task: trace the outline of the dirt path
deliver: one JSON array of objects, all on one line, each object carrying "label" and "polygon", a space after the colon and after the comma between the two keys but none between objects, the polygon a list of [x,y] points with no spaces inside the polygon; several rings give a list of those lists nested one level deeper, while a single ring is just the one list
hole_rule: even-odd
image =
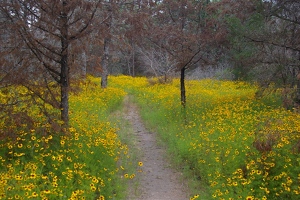
[{"label": "dirt path", "polygon": [[164,149],[156,143],[156,134],[146,129],[143,123],[139,114],[137,106],[131,102],[130,97],[126,96],[124,104],[125,107],[124,112],[124,117],[129,121],[132,126],[135,142],[140,154],[139,160],[143,162],[143,171],[136,176],[138,182],[137,187],[130,187],[128,199],[131,200],[184,200],[189,199],[184,185],[182,179],[181,174],[170,167],[171,166],[166,157],[166,153]]}]

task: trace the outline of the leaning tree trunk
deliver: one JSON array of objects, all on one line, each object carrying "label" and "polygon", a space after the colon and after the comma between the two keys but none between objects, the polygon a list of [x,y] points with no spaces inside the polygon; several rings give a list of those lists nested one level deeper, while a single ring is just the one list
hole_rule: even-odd
[{"label": "leaning tree trunk", "polygon": [[184,66],[181,70],[180,84],[181,98],[181,104],[183,107],[184,109],[186,105],[186,98],[185,83],[185,72],[186,68]]},{"label": "leaning tree trunk", "polygon": [[[61,67],[60,77],[61,97],[61,103],[60,107],[61,111],[61,119],[64,123],[65,126],[68,126],[69,120],[69,81],[68,50],[69,46],[68,35],[68,23],[67,14],[68,13],[64,12],[61,15],[61,59],[60,63]],[[66,7],[67,5],[66,1],[63,1],[63,6]]]}]

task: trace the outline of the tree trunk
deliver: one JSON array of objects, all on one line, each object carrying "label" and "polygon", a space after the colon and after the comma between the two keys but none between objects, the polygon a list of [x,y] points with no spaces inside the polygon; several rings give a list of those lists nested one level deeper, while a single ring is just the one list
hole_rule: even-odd
[{"label": "tree trunk", "polygon": [[298,75],[296,77],[296,89],[297,87],[296,92],[296,96],[294,101],[298,104],[300,104],[300,73],[298,73]]},{"label": "tree trunk", "polygon": [[[296,98],[295,100],[298,105],[300,105],[300,71],[299,71],[300,69],[299,65],[297,71],[298,73],[296,77],[296,81],[297,87],[296,87],[297,89],[296,94]],[[298,51],[298,61],[300,61],[300,51]]]},{"label": "tree trunk", "polygon": [[83,64],[82,69],[82,74],[83,78],[86,78],[87,72],[87,57],[85,49],[82,54],[82,60],[83,62],[82,66]]},{"label": "tree trunk", "polygon": [[131,75],[131,69],[130,60],[130,56],[125,59],[127,59],[127,63],[128,75]]},{"label": "tree trunk", "polygon": [[[69,46],[68,35],[68,23],[67,14],[68,13],[64,12],[61,15],[61,59],[60,63],[61,67],[60,77],[61,95],[61,103],[60,107],[61,111],[61,119],[64,123],[65,126],[68,126],[69,118],[69,80],[68,51]],[[64,10],[67,5],[66,1],[61,2],[63,3],[64,8]]]},{"label": "tree trunk", "polygon": [[183,107],[184,109],[186,105],[186,98],[185,83],[185,72],[186,68],[184,66],[181,70],[180,84],[181,96],[181,104]]},{"label": "tree trunk", "polygon": [[101,82],[101,86],[102,88],[106,88],[107,86],[108,68],[109,60],[109,44],[110,40],[109,38],[105,38],[104,41],[104,48],[103,46],[104,50],[103,57],[101,62],[102,68]]},{"label": "tree trunk", "polygon": [[132,75],[134,78],[135,74],[135,46],[133,43],[132,48],[133,46],[132,53]]},{"label": "tree trunk", "polygon": [[104,39],[103,50],[103,56],[101,62],[102,67],[101,86],[103,88],[107,88],[108,69],[109,61],[109,48],[111,40],[111,29],[113,21],[112,10],[111,3],[113,2],[111,0],[107,1],[111,4],[109,6],[107,9],[108,19],[106,23],[107,30],[106,31],[108,35],[106,35]]}]

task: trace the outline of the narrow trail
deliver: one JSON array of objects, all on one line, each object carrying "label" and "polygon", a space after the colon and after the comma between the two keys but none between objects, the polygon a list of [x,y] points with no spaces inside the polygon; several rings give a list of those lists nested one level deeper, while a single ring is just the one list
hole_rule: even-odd
[{"label": "narrow trail", "polygon": [[126,96],[124,104],[124,118],[127,119],[132,126],[133,132],[133,137],[136,141],[136,146],[139,152],[140,156],[139,160],[143,162],[142,172],[138,174],[137,179],[138,183],[136,188],[132,187],[130,189],[128,199],[131,200],[184,200],[189,199],[187,194],[187,190],[183,183],[182,178],[180,173],[175,171],[171,166],[166,157],[166,153],[164,149],[156,143],[156,134],[146,129],[142,121],[138,111],[138,107],[133,103],[131,101],[129,96]]}]

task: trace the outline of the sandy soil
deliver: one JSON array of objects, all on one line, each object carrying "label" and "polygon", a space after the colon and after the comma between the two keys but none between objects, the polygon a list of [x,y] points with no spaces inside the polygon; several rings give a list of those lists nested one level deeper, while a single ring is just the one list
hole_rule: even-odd
[{"label": "sandy soil", "polygon": [[138,187],[130,186],[128,200],[184,200],[189,199],[187,192],[186,186],[183,182],[182,174],[173,168],[168,160],[165,150],[162,146],[157,144],[156,135],[154,132],[147,130],[139,114],[138,107],[133,103],[131,101],[129,97],[126,97],[124,104],[125,108],[124,110],[123,117],[129,121],[132,126],[133,133],[132,134],[135,139],[137,148],[140,152],[139,151],[140,156],[138,159],[143,162],[143,171],[137,174],[135,181],[139,181],[135,185]]}]

